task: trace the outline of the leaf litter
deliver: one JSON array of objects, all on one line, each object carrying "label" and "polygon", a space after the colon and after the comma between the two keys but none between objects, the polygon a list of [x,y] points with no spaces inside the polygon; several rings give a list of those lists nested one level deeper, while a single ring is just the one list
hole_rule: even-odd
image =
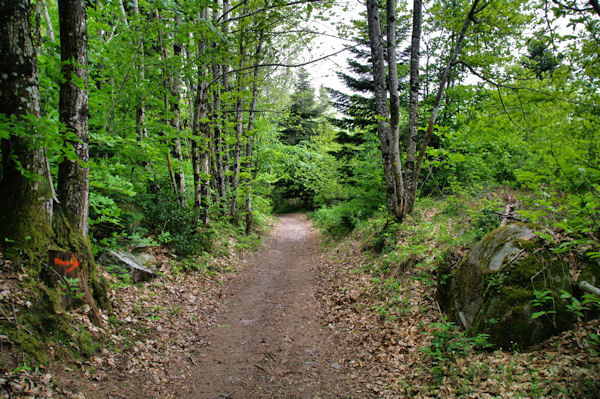
[{"label": "leaf litter", "polygon": [[[600,348],[589,341],[589,337],[600,334],[600,319],[587,322],[579,321],[575,328],[550,339],[526,352],[505,350],[481,351],[466,346],[464,353],[448,353],[446,362],[442,365],[422,350],[432,345],[432,334],[437,324],[445,320],[435,299],[435,286],[423,269],[425,262],[396,275],[394,279],[384,280],[389,273],[381,273],[377,267],[383,258],[365,252],[360,233],[353,233],[350,237],[326,249],[320,260],[320,274],[322,283],[318,294],[322,303],[321,314],[328,326],[339,334],[341,343],[351,352],[352,377],[368,390],[362,397],[383,398],[400,398],[411,397],[426,398],[445,397],[489,398],[504,397],[555,397],[594,398],[600,396]],[[421,256],[433,258],[435,242],[428,242]],[[395,285],[390,289],[382,290],[382,281]],[[406,237],[401,234],[399,238],[401,247]]]},{"label": "leaf litter", "polygon": [[[398,283],[391,291],[381,289],[382,276],[372,266],[381,259],[364,251],[359,235],[353,234],[342,242],[322,249],[312,262],[318,279],[315,297],[318,301],[320,322],[330,333],[326,341],[337,347],[337,358],[328,365],[334,373],[344,372],[356,385],[347,395],[354,398],[455,397],[483,398],[502,397],[596,397],[600,391],[600,356],[588,339],[592,334],[600,335],[600,321],[579,322],[575,328],[549,340],[527,352],[507,351],[477,351],[468,347],[464,353],[450,354],[443,367],[421,350],[431,345],[435,323],[443,321],[431,282],[424,278],[418,266],[394,275],[392,279]],[[92,332],[105,347],[91,357],[68,362],[53,357],[49,366],[40,366],[37,370],[1,368],[0,377],[1,397],[20,398],[75,398],[178,397],[165,391],[165,386],[185,383],[185,372],[198,367],[198,353],[213,344],[202,331],[217,324],[217,309],[226,305],[223,294],[248,259],[249,253],[238,253],[211,259],[208,269],[213,271],[180,272],[177,261],[163,251],[156,249],[161,264],[159,277],[146,284],[111,288],[109,295],[113,308],[113,315],[102,314],[103,326],[91,325],[85,307],[72,314],[82,327]],[[27,294],[19,295],[19,284],[23,276],[9,274],[10,262],[1,260],[2,282],[0,288],[0,300],[3,304],[16,303],[16,315],[28,307]],[[273,367],[275,355],[265,351],[264,359],[253,366],[258,372],[273,373],[281,378],[288,377],[293,370]],[[0,336],[3,352],[16,353],[7,336]],[[256,325],[261,320],[243,319],[241,325]],[[223,397],[242,397],[232,392],[222,392]],[[292,339],[286,335],[284,342],[290,346]]]}]

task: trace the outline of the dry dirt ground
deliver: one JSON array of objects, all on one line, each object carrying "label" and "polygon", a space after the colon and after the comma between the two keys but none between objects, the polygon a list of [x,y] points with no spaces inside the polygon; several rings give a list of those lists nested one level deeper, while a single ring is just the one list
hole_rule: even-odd
[{"label": "dry dirt ground", "polygon": [[[320,240],[303,214],[280,215],[278,223],[257,253],[251,254],[239,267],[240,273],[230,275],[219,283],[196,281],[191,277],[154,285],[154,296],[144,303],[144,309],[159,309],[149,317],[144,311],[136,312],[131,305],[136,296],[143,299],[148,295],[147,288],[132,287],[131,297],[115,301],[115,314],[126,321],[123,328],[131,328],[132,345],[118,354],[106,349],[103,354],[81,364],[80,370],[56,370],[52,372],[55,384],[69,397],[102,398],[192,398],[196,399],[241,398],[354,398],[356,391],[348,374],[344,348],[338,345],[336,336],[319,317],[319,306],[316,299],[317,269],[315,262],[320,252]],[[223,286],[221,290],[213,292],[211,286]],[[115,335],[119,347],[123,345],[122,339]],[[172,309],[181,309],[174,315]]]},{"label": "dry dirt ground", "polygon": [[187,379],[182,381],[175,387],[182,398],[329,398],[352,397],[352,383],[347,379],[343,360],[330,331],[324,327],[317,313],[317,305],[315,297],[315,260],[320,249],[320,243],[304,215],[281,215],[279,223],[263,246],[240,275],[230,283],[223,298],[223,306],[219,309],[215,324],[205,332],[209,344],[195,355],[196,368],[191,369]]}]

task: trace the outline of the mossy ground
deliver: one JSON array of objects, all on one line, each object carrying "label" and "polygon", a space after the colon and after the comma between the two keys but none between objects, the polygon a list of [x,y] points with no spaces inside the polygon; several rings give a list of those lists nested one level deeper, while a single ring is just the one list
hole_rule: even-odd
[{"label": "mossy ground", "polygon": [[[94,336],[85,328],[79,326],[80,322],[76,321],[69,312],[87,306],[91,309],[84,317],[97,322],[98,318],[96,303],[107,308],[106,282],[99,274],[91,252],[89,239],[74,231],[64,215],[56,212],[51,232],[33,227],[29,233],[31,238],[21,244],[21,249],[15,252],[16,247],[12,246],[8,253],[12,255],[11,260],[5,259],[0,252],[0,270],[3,292],[1,306],[7,317],[0,322],[0,332],[8,337],[9,341],[15,345],[16,352],[12,356],[12,366],[28,366],[47,363],[53,358],[62,354],[68,357],[89,356],[96,351],[102,340],[100,336]],[[48,273],[47,251],[49,249],[80,254],[83,259],[79,268],[78,286],[68,287],[63,284],[44,279],[44,274]],[[45,243],[43,247],[38,246],[41,241]]]},{"label": "mossy ground", "polygon": [[[30,276],[26,273],[21,273],[24,269],[14,270],[2,268],[1,274],[4,282],[2,287],[7,294],[0,303],[0,307],[3,313],[13,316],[0,321],[0,334],[7,336],[9,341],[16,346],[7,349],[14,352],[5,367],[33,366],[46,364],[51,360],[59,357],[76,358],[90,356],[97,351],[103,340],[101,336],[91,334],[84,325],[74,319],[62,306],[61,296],[67,295],[59,287],[51,288],[44,285],[35,278]],[[19,278],[6,277],[10,273],[15,273]]]}]

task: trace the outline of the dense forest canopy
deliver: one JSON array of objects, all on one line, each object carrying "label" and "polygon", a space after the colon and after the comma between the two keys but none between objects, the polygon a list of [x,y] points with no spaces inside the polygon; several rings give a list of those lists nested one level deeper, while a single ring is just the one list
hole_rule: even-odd
[{"label": "dense forest canopy", "polygon": [[[435,198],[457,207],[475,195],[496,190],[510,192],[510,205],[519,204],[514,219],[538,223],[561,233],[561,240],[554,242],[557,251],[574,250],[591,260],[600,257],[600,10],[597,0],[530,0],[351,1],[217,0],[131,0],[87,1],[1,0],[0,131],[0,244],[4,256],[25,261],[33,277],[43,274],[50,250],[77,254],[82,271],[78,281],[92,310],[106,305],[105,285],[94,259],[110,249],[152,244],[165,246],[182,259],[192,260],[211,254],[215,240],[227,229],[242,237],[264,229],[271,213],[304,210],[327,232],[342,236],[376,215],[386,220],[381,237],[411,218],[417,204]],[[314,19],[333,20],[346,42],[347,65],[336,72],[345,89],[314,87],[310,73],[317,60],[306,59],[305,49],[319,33],[309,22]],[[501,212],[506,203],[493,202],[486,211]],[[498,223],[486,224],[480,215],[475,217],[488,231]]]},{"label": "dense forest canopy", "polygon": [[[371,214],[381,202],[380,192],[387,192],[386,207],[400,221],[411,209],[416,195],[446,194],[496,183],[525,188],[542,195],[530,217],[536,219],[559,210],[568,218],[555,218],[580,234],[597,230],[597,93],[598,17],[596,3],[537,1],[450,2],[382,4],[367,2],[369,9],[342,23],[341,32],[357,44],[349,46],[348,72],[338,71],[349,92],[329,91],[335,111],[329,109],[327,94],[312,87],[308,71],[291,67],[308,63],[296,61],[315,32],[306,22],[336,9],[328,2],[243,2],[238,4],[201,2],[95,2],[78,11],[88,26],[61,41],[59,8],[52,2],[23,2],[21,43],[6,40],[4,54],[19,53],[12,46],[28,49],[28,62],[37,68],[29,78],[37,91],[22,110],[6,103],[3,122],[3,176],[6,204],[23,203],[26,186],[49,187],[48,204],[68,202],[75,192],[84,192],[89,178],[89,200],[72,209],[79,215],[83,234],[87,234],[87,207],[93,248],[97,250],[129,237],[169,235],[182,252],[193,253],[211,223],[224,217],[236,225],[243,216],[250,232],[253,216],[265,215],[285,202],[349,213],[343,217],[359,220]],[[68,103],[67,86],[81,89],[90,110],[76,127],[68,127],[66,109],[80,106]],[[22,211],[8,207],[3,214],[5,236],[19,248],[30,232],[19,232],[10,216]],[[61,165],[79,165],[83,187],[65,188],[72,179]],[[4,84],[9,84],[16,73],[6,66]],[[67,47],[80,47],[81,58],[70,56]],[[374,154],[378,144],[383,155],[381,167]],[[37,167],[19,158],[39,157]],[[71,74],[72,83],[65,85],[65,74]],[[368,197],[351,207],[362,194]],[[383,172],[375,178],[363,174]],[[17,195],[14,184],[24,187]],[[386,189],[373,183],[383,180]],[[17,184],[14,173],[23,177]]]}]

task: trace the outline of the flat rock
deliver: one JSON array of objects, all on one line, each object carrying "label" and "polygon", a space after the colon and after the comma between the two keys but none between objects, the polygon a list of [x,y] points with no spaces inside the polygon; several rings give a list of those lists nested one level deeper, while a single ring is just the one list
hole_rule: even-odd
[{"label": "flat rock", "polygon": [[157,262],[153,256],[145,253],[137,255],[123,251],[110,250],[103,253],[100,257],[98,261],[105,269],[118,274],[128,274],[133,282],[147,281],[155,277],[157,273],[153,270]]}]

